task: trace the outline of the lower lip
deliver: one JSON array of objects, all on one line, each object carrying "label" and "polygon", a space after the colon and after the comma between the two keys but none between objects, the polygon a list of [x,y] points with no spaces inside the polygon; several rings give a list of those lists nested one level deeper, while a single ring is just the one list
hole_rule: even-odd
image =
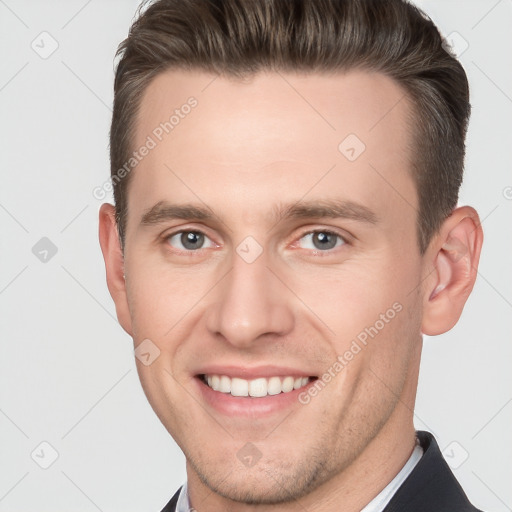
[{"label": "lower lip", "polygon": [[229,416],[252,417],[265,417],[292,407],[300,405],[298,398],[299,394],[307,390],[314,382],[313,380],[305,386],[286,393],[282,392],[276,395],[268,395],[264,397],[237,397],[233,396],[229,393],[224,393],[215,391],[206,384],[199,376],[194,379],[197,383],[200,393],[205,401],[213,408],[220,413]]}]

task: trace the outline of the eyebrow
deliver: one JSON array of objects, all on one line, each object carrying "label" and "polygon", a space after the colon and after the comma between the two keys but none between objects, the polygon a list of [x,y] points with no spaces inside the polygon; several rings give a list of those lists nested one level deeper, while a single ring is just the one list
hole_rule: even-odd
[{"label": "eyebrow", "polygon": [[[270,217],[276,224],[283,220],[325,218],[342,218],[372,224],[378,223],[378,216],[366,206],[348,200],[313,200],[309,201],[301,201],[290,204],[281,204],[274,206]],[[178,219],[192,221],[214,220],[219,218],[211,209],[199,204],[173,204],[166,201],[159,201],[142,215],[140,224],[144,226],[156,225],[166,221]]]}]

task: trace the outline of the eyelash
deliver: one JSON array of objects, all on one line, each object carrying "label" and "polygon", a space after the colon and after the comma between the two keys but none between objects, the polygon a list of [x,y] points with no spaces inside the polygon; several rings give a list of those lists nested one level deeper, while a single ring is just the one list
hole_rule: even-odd
[{"label": "eyelash", "polygon": [[[296,240],[300,241],[300,240],[309,235],[313,235],[317,233],[323,233],[336,236],[342,243],[342,244],[333,248],[325,250],[315,249],[305,249],[305,250],[313,253],[317,257],[324,257],[332,255],[335,251],[337,249],[350,244],[348,237],[342,235],[336,231],[324,229],[316,229],[302,233],[300,237]],[[167,234],[163,237],[164,243],[169,244],[169,240],[173,237],[185,233],[196,233],[202,235],[206,238],[210,239],[207,234],[200,230],[192,229],[184,229]],[[185,250],[173,248],[173,250],[179,254],[193,257],[195,255],[209,248],[202,248],[194,250]],[[292,246],[298,243],[295,241]],[[211,242],[216,245],[214,241]]]}]

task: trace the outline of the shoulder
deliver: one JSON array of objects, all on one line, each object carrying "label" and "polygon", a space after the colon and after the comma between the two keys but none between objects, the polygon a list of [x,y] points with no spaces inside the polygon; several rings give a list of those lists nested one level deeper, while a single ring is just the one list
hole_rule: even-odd
[{"label": "shoulder", "polygon": [[383,512],[413,511],[418,512],[481,512],[472,505],[442,455],[434,436],[428,432],[418,431],[417,435],[424,451],[424,454],[411,473],[398,490]]}]

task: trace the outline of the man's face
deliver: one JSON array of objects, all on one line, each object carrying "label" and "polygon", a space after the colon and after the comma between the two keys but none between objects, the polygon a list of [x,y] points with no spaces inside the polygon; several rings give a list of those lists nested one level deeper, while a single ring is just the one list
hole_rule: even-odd
[{"label": "man's face", "polygon": [[[158,76],[144,92],[133,149],[143,146],[149,135],[157,142],[133,172],[129,190],[125,254],[127,297],[135,346],[147,338],[160,349],[160,356],[149,366],[137,362],[141,382],[152,407],[187,456],[189,475],[227,498],[244,501],[277,502],[299,497],[344,471],[390,431],[401,433],[410,428],[420,348],[422,262],[416,237],[417,195],[411,175],[409,104],[402,90],[386,76],[361,71],[328,75],[261,74],[244,83],[197,72],[170,71]],[[154,131],[192,96],[198,101],[196,107],[181,109],[180,121],[159,141]],[[172,217],[163,206],[195,206],[208,215]],[[337,205],[337,216],[328,215],[322,208]]]}]

